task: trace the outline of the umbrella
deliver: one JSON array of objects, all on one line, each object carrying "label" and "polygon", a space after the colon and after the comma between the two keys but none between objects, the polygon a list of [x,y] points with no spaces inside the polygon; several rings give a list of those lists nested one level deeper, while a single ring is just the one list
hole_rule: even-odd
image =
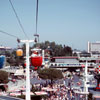
[{"label": "umbrella", "polygon": [[38,95],[47,95],[48,93],[44,91],[36,91],[35,94]]},{"label": "umbrella", "polygon": [[17,96],[21,95],[21,93],[10,93],[11,96]]},{"label": "umbrella", "polygon": [[42,90],[49,91],[56,91],[58,90],[54,88],[44,87],[43,86]]},{"label": "umbrella", "polygon": [[[30,92],[30,95],[34,95],[34,93],[32,92]],[[23,95],[26,95],[26,92],[22,92]]]}]

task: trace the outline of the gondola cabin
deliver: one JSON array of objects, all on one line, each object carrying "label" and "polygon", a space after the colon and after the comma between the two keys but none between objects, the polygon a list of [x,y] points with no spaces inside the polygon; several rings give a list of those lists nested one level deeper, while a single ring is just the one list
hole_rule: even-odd
[{"label": "gondola cabin", "polygon": [[18,49],[16,52],[16,55],[19,56],[23,56],[23,50],[22,49]]},{"label": "gondola cabin", "polygon": [[1,55],[0,58],[0,69],[2,69],[5,63],[5,59],[6,59],[4,55]]},{"label": "gondola cabin", "polygon": [[35,67],[39,67],[42,66],[42,60],[43,60],[42,56],[40,52],[41,49],[34,49],[33,48],[32,53],[30,61],[31,59],[31,65]]}]

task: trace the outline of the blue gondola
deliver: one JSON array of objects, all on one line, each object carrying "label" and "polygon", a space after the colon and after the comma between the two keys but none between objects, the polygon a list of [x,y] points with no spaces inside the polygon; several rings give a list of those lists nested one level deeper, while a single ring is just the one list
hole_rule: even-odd
[{"label": "blue gondola", "polygon": [[1,55],[0,58],[0,69],[3,68],[5,60],[5,56]]}]

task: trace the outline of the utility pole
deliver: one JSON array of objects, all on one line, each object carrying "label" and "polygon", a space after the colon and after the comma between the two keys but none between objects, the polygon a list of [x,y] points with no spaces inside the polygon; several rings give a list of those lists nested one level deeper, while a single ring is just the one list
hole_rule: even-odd
[{"label": "utility pole", "polygon": [[19,41],[25,43],[26,47],[26,100],[31,100],[30,91],[30,69],[29,66],[30,68],[29,55],[29,44],[30,42],[34,42],[34,40],[21,40]]}]

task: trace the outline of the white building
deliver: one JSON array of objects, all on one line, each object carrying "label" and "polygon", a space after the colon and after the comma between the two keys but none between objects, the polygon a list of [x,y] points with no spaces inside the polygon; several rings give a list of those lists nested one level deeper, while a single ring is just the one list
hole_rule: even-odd
[{"label": "white building", "polygon": [[95,52],[100,53],[100,42],[98,42],[92,43],[88,42],[88,53],[91,53]]},{"label": "white building", "polygon": [[91,53],[91,56],[100,56],[100,41],[98,42],[92,43],[88,42],[88,53]]}]

